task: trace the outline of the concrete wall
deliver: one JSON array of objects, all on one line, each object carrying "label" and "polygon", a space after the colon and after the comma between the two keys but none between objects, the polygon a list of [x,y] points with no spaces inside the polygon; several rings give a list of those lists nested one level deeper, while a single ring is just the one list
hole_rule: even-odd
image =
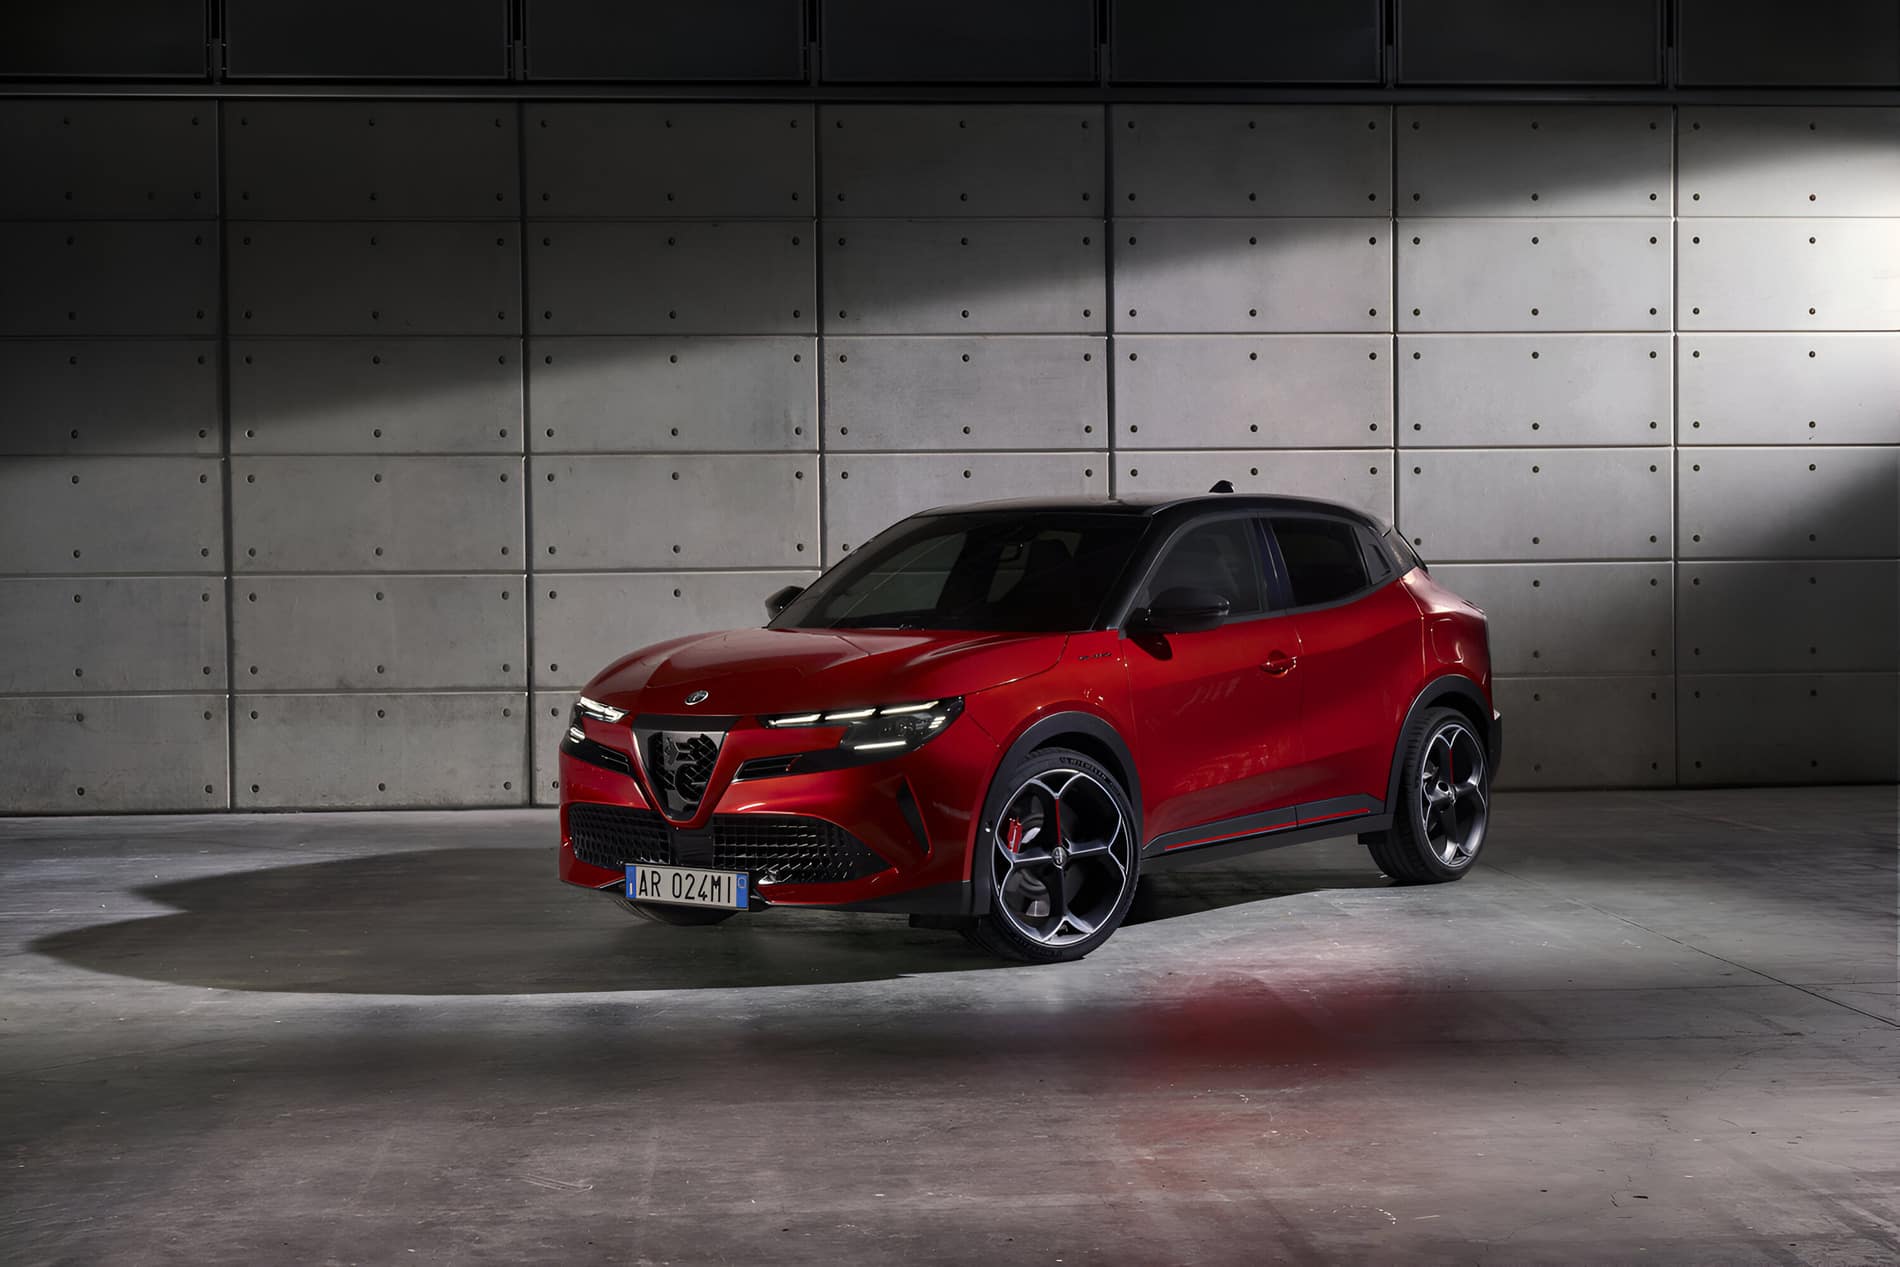
[{"label": "concrete wall", "polygon": [[16,812],[528,803],[555,796],[552,752],[571,691],[619,651],[681,631],[758,622],[761,601],[920,505],[1036,492],[1203,491],[1212,481],[1337,498],[1395,518],[1442,576],[1491,611],[1516,785],[1558,786],[1892,779],[1900,649],[1900,110],[1844,107],[673,104],[44,100],[0,104],[0,736],[0,808]]}]

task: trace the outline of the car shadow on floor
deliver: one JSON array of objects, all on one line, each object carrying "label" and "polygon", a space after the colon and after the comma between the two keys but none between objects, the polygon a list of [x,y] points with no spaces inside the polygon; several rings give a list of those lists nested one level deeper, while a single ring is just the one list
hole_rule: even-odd
[{"label": "car shadow on floor", "polygon": [[[556,882],[551,850],[536,847],[423,850],[242,871],[143,886],[134,892],[170,912],[50,934],[31,943],[31,950],[85,970],[176,984],[251,991],[407,995],[531,994],[826,984],[1007,967],[966,945],[954,932],[910,929],[902,916],[780,910],[748,914],[709,928],[671,928],[640,921],[608,898]],[[1128,918],[1130,925],[1177,918],[1237,904],[1321,889],[1384,884],[1375,871],[1260,871],[1247,860],[1227,868],[1174,871],[1143,880]]]}]

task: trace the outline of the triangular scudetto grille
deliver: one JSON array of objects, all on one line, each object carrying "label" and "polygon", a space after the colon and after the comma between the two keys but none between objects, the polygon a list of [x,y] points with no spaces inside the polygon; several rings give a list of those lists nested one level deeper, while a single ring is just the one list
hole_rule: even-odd
[{"label": "triangular scudetto grille", "polygon": [[724,738],[724,731],[688,731],[644,728],[636,731],[642,763],[648,780],[660,802],[660,807],[671,819],[691,818],[706,795]]}]

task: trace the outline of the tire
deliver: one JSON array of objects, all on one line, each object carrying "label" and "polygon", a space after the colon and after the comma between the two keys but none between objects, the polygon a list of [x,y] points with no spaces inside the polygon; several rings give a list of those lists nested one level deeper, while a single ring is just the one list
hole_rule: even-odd
[{"label": "tire", "polygon": [[1115,776],[1082,753],[1049,747],[1030,754],[998,772],[985,805],[973,869],[989,894],[989,911],[963,933],[972,944],[992,955],[1030,964],[1080,960],[1105,942],[1125,918],[1139,878],[1140,848],[1139,826],[1125,790]]},{"label": "tire", "polygon": [[1391,829],[1362,837],[1381,872],[1403,885],[1456,881],[1469,871],[1487,833],[1490,789],[1489,755],[1476,727],[1464,714],[1450,708],[1433,708],[1416,718],[1402,735],[1399,746],[1400,776]]},{"label": "tire", "polygon": [[655,923],[678,927],[715,925],[732,917],[738,911],[631,901],[623,894],[615,893],[614,900],[631,913]]}]

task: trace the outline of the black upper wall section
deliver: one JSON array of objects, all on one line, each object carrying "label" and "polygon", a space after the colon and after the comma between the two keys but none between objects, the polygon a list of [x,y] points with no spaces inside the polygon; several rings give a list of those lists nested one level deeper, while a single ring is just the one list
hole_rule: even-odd
[{"label": "black upper wall section", "polygon": [[11,5],[0,19],[0,75],[69,78],[207,78],[208,9],[205,0],[49,0],[38,5]]},{"label": "black upper wall section", "polygon": [[1678,81],[1685,86],[1890,86],[1900,83],[1900,0],[1677,0]]},{"label": "black upper wall section", "polygon": [[1078,83],[1096,80],[1096,0],[959,0],[955,3],[930,3],[925,0],[824,0],[820,5],[822,79],[836,83],[997,82]]},{"label": "black upper wall section", "polygon": [[527,78],[536,80],[653,81],[800,81],[806,78],[806,0],[524,0]]},{"label": "black upper wall section", "polygon": [[509,0],[223,0],[227,69],[231,78],[450,80],[507,79],[509,72]]},{"label": "black upper wall section", "polygon": [[1556,84],[1655,86],[1663,82],[1663,0],[1396,0],[1398,81],[1407,85]]},{"label": "black upper wall section", "polygon": [[1111,80],[1124,83],[1377,84],[1383,76],[1383,0],[1282,0],[1278,3],[1249,3],[1244,0],[1109,0]]},{"label": "black upper wall section", "polygon": [[825,86],[981,85],[1250,87],[1299,86],[1438,89],[1900,88],[1900,0],[41,0],[0,11],[0,78],[20,80],[128,80],[482,83],[803,85],[820,96]]}]

